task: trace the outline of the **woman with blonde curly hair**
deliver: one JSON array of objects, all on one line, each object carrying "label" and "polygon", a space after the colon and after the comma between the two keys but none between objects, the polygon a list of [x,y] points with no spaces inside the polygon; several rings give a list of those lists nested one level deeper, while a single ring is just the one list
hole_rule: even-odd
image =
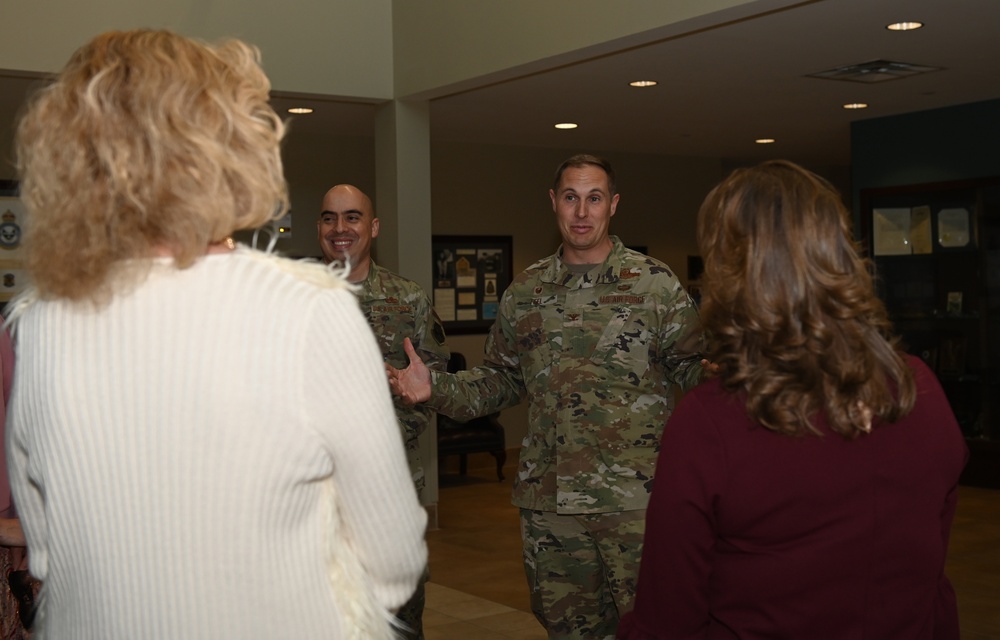
[{"label": "woman with blonde curly hair", "polygon": [[944,573],[949,532],[956,505],[958,480],[968,452],[941,385],[923,362],[900,351],[883,306],[875,294],[868,268],[851,239],[849,215],[836,191],[822,179],[791,162],[773,161],[735,171],[709,194],[698,215],[698,240],[705,262],[702,320],[714,343],[710,358],[720,368],[717,376],[687,394],[666,426],[650,504],[635,610],[621,625],[619,638],[959,638],[955,595]]},{"label": "woman with blonde curly hair", "polygon": [[77,51],[55,81],[33,98],[17,132],[18,163],[29,217],[25,241],[32,288],[12,305],[18,360],[8,423],[8,455],[12,486],[30,552],[30,571],[43,582],[35,628],[52,638],[388,638],[391,614],[413,592],[426,561],[425,513],[416,499],[377,346],[345,278],[318,264],[299,263],[233,244],[231,232],[263,226],[288,208],[279,147],[284,125],[268,104],[269,86],[256,49],[236,40],[213,46],[161,30],[104,33]]}]

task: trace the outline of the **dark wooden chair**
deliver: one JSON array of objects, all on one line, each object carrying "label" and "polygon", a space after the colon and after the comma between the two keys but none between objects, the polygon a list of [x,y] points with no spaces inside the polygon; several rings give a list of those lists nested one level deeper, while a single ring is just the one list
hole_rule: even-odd
[{"label": "dark wooden chair", "polygon": [[[500,481],[504,480],[503,467],[506,461],[505,436],[504,428],[498,420],[499,412],[462,422],[439,414],[437,443],[439,462],[449,455],[460,455],[459,472],[464,477],[467,473],[467,454],[483,452],[490,453],[496,460],[497,475]],[[447,370],[452,373],[466,369],[466,360],[463,354],[452,351]]]}]

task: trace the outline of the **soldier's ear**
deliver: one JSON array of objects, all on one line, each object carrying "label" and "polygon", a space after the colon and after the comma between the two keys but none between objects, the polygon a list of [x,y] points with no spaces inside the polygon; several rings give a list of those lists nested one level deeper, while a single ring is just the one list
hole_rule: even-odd
[{"label": "soldier's ear", "polygon": [[379,235],[380,222],[378,218],[374,218],[372,221],[371,230],[371,237],[375,238]]}]

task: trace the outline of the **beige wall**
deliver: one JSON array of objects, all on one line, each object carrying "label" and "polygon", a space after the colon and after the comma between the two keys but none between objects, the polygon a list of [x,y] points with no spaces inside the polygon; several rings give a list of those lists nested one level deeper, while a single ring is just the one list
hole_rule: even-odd
[{"label": "beige wall", "polygon": [[224,37],[238,37],[258,46],[263,52],[263,65],[276,90],[386,100],[392,98],[392,0],[287,0],[281,3],[268,0],[164,0],[140,3],[133,0],[102,0],[98,2],[80,2],[73,0],[8,0],[3,3],[4,37],[0,39],[0,69],[50,73],[61,69],[73,51],[97,34],[107,30],[146,27],[171,29],[188,36],[214,40]]},{"label": "beige wall", "polygon": [[49,73],[61,68],[73,51],[100,31],[146,27],[172,29],[189,36],[213,40],[223,37],[240,37],[262,48],[265,68],[276,90],[378,100],[427,94],[431,96],[606,53],[623,46],[634,46],[795,4],[799,0],[674,0],[667,2],[645,0],[545,2],[534,0],[506,0],[500,3],[462,0],[289,0],[280,3],[264,0],[161,0],[155,3],[130,0],[101,0],[97,3],[68,0],[11,0],[3,4],[5,24],[9,26],[0,42],[0,69]]},{"label": "beige wall", "polygon": [[499,2],[468,0],[393,0],[395,80],[396,97],[420,96],[434,97],[567,63],[713,26],[762,12],[796,4],[798,0],[621,0],[613,3],[602,0],[549,1],[527,0],[506,0]]}]

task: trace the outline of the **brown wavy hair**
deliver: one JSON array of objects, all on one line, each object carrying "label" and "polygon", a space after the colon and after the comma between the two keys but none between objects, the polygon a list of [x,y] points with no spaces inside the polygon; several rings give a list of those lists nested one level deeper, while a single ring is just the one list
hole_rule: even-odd
[{"label": "brown wavy hair", "polygon": [[21,178],[21,193],[28,210],[25,239],[27,269],[40,297],[103,302],[125,283],[141,282],[157,249],[169,252],[180,269],[191,265],[212,243],[222,241],[235,230],[256,228],[285,213],[288,198],[279,149],[285,126],[268,104],[270,84],[261,68],[259,50],[235,39],[214,46],[159,29],[104,33],[76,51],[56,79],[32,98],[16,132],[17,162]]},{"label": "brown wavy hair", "polygon": [[777,160],[735,171],[709,193],[698,214],[698,242],[705,260],[702,318],[712,342],[711,359],[720,366],[721,383],[727,390],[744,395],[748,416],[768,429],[791,435],[820,432],[812,421],[816,415],[824,414],[831,429],[850,439],[883,421],[893,423],[912,410],[916,395],[912,374],[894,337],[883,303],[876,297],[868,264],[852,240],[849,215],[838,193],[829,183],[792,162]]}]

